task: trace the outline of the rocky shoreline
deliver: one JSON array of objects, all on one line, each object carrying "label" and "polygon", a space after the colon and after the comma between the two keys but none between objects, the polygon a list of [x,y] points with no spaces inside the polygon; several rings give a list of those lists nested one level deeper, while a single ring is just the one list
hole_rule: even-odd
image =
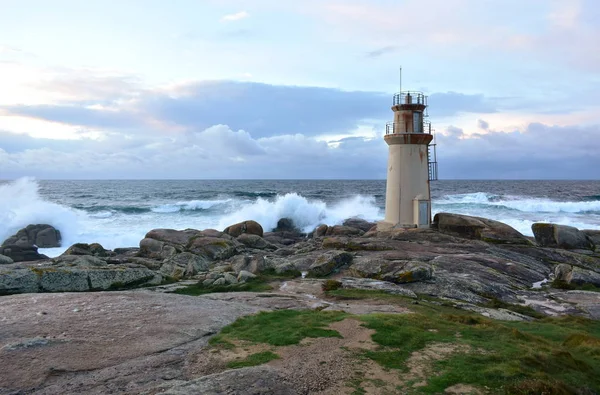
[{"label": "rocky shoreline", "polygon": [[[600,319],[600,277],[600,231],[581,231],[571,227],[549,224],[534,224],[535,238],[526,237],[506,224],[482,218],[440,213],[431,229],[396,229],[352,218],[337,226],[321,225],[308,235],[297,230],[289,219],[281,219],[273,232],[264,232],[259,224],[251,220],[230,226],[223,231],[154,229],[148,232],[138,247],[106,250],[97,244],[75,244],[56,259],[36,255],[40,232],[22,231],[0,246],[0,305],[2,316],[0,360],[17,370],[0,378],[0,393],[82,393],[126,392],[131,393],[178,393],[173,385],[189,385],[191,376],[182,373],[189,355],[205,345],[208,337],[240,316],[263,310],[315,308],[370,312],[393,312],[389,306],[347,304],[346,308],[317,295],[327,280],[344,289],[377,290],[414,299],[435,298],[461,309],[502,320],[533,320],[531,316],[505,306],[524,306],[544,316],[575,315],[595,319]],[[212,293],[194,300],[186,296],[162,293],[192,283],[206,288],[236,286],[268,272],[288,279],[265,297],[258,293]],[[90,360],[96,349],[123,349],[118,356],[101,355]],[[253,373],[237,380],[250,388],[262,388],[269,383],[248,383]],[[272,376],[272,388],[277,388],[277,373],[260,366],[266,380]],[[42,236],[60,241],[60,235],[44,225]],[[172,379],[167,379],[169,362],[178,366]],[[28,367],[29,358],[38,358],[38,368]],[[164,332],[152,332],[151,328],[165,327]],[[155,309],[159,315],[145,314],[148,309]],[[116,373],[117,365],[129,373]],[[134,341],[136,332],[144,342]],[[124,383],[137,380],[133,388]],[[159,336],[165,344],[154,342]],[[232,393],[270,393],[246,391]],[[114,325],[126,325],[122,331]]]},{"label": "rocky shoreline", "polygon": [[[539,296],[539,288],[543,283],[548,291],[552,283],[574,288],[587,285],[600,288],[600,231],[584,230],[559,225],[538,223],[533,225],[534,238],[524,236],[506,224],[482,218],[441,213],[436,215],[432,229],[396,229],[358,219],[350,219],[337,226],[321,225],[308,235],[300,232],[289,219],[281,219],[273,232],[263,232],[261,225],[251,220],[228,227],[224,231],[155,229],[148,232],[137,248],[121,248],[106,251],[100,244],[75,244],[59,257],[49,258],[37,254],[36,238],[40,239],[40,231],[54,235],[55,242],[60,240],[60,233],[47,225],[31,225],[7,240],[0,249],[0,294],[99,291],[137,288],[188,279],[199,280],[204,286],[237,284],[265,271],[312,277],[340,276],[377,280],[407,292],[445,298],[470,303],[482,303],[492,297],[508,303],[519,303],[525,294],[532,292]],[[595,313],[582,310],[580,314],[595,317]]]}]

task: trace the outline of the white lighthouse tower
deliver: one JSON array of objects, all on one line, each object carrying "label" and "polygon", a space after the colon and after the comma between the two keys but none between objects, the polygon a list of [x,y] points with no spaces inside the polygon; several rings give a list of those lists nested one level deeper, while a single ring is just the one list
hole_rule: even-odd
[{"label": "white lighthouse tower", "polygon": [[[437,179],[437,161],[430,160],[430,144],[434,138],[431,132],[431,124],[423,120],[427,115],[427,96],[420,92],[402,91],[394,95],[392,109],[394,113],[394,120],[386,125],[386,134],[384,138],[389,147],[385,213],[385,225],[399,227],[429,227],[431,223],[431,211],[430,180]],[[435,150],[435,144],[431,145]]]}]

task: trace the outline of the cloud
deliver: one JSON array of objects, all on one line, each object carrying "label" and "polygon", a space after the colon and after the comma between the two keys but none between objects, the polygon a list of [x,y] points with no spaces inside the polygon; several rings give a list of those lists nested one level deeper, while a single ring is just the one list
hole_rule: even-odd
[{"label": "cloud", "polygon": [[[243,130],[235,130],[225,125],[215,125],[205,129],[171,136],[110,134],[100,141],[85,138],[61,142],[33,139],[27,136],[0,132],[0,139],[5,143],[0,151],[0,179],[13,178],[30,175],[40,178],[290,178],[310,178],[385,179],[388,148],[381,137],[370,139],[352,137],[340,139],[333,145],[302,134],[282,135],[258,138]],[[533,123],[521,131],[507,132],[489,130],[485,133],[467,134],[461,129],[452,127],[437,136],[440,179],[598,179],[600,141],[596,138],[600,133],[600,126],[555,126]]]},{"label": "cloud", "polygon": [[247,12],[245,11],[241,11],[233,14],[228,14],[224,16],[221,18],[221,22],[229,22],[238,21],[249,17],[251,15]]},{"label": "cloud", "polygon": [[6,45],[0,45],[0,55],[3,54],[9,54],[20,53],[23,51],[20,49],[12,46]]},{"label": "cloud", "polygon": [[504,179],[598,179],[598,168],[600,168],[600,158],[597,154],[600,150],[600,141],[596,138],[600,133],[600,125],[584,126],[554,126],[531,122],[523,131],[506,132],[489,130],[485,133],[465,134],[463,130],[453,127],[445,132],[437,135],[438,145],[437,150],[441,177],[459,179]]},{"label": "cloud", "polygon": [[112,130],[120,129],[139,128],[144,126],[144,121],[140,119],[132,112],[125,112],[114,109],[105,109],[89,108],[73,105],[17,105],[15,106],[7,106],[0,108],[9,114],[60,123]]},{"label": "cloud", "polygon": [[16,116],[23,116],[85,127],[112,129],[148,128],[179,128],[183,130],[203,130],[217,124],[229,124],[234,130],[243,129],[258,138],[287,134],[303,134],[309,136],[339,133],[345,133],[356,128],[364,119],[381,119],[381,123],[391,117],[388,95],[376,92],[351,92],[327,88],[267,85],[254,82],[205,81],[188,83],[160,90],[146,91],[125,102],[114,103],[123,95],[120,91],[97,98],[102,103],[113,103],[105,106],[90,106],[89,99],[81,104],[34,105],[30,106],[18,105],[0,107],[0,111]]},{"label": "cloud", "polygon": [[391,53],[396,51],[398,47],[394,46],[390,45],[391,46],[385,46],[375,50],[371,51],[370,51],[365,54],[367,58],[377,58],[382,56],[383,55]]},{"label": "cloud", "polygon": [[188,84],[178,90],[175,97],[158,94],[153,97],[143,97],[137,105],[145,112],[179,125],[201,129],[220,123],[228,124],[235,129],[243,129],[258,137],[265,137],[283,134],[295,134],[299,133],[310,136],[343,132],[356,128],[360,121],[367,118],[384,119],[390,117],[389,96],[376,92],[349,92],[336,89],[312,87],[282,86],[248,82],[216,81],[208,81]]},{"label": "cloud", "polygon": [[[243,129],[256,138],[300,134],[307,136],[348,135],[366,122],[380,128],[393,117],[390,109],[391,95],[382,92],[346,91],[331,88],[273,85],[253,82],[217,81],[190,82],[160,89],[142,89],[133,80],[117,77],[86,80],[77,75],[73,80],[66,79],[52,80],[46,88],[60,90],[69,94],[71,99],[64,104],[0,106],[0,110],[10,115],[27,117],[106,131],[126,130],[139,133],[155,130],[170,131],[203,130],[217,124],[226,124],[235,130]],[[429,102],[436,117],[447,117],[462,113],[496,113],[499,100],[487,98],[482,94],[471,95],[454,92],[430,94]],[[82,102],[72,101],[80,95]]]},{"label": "cloud", "polygon": [[485,130],[489,129],[489,123],[484,120],[480,119],[476,122],[478,122],[478,127],[481,129]]},{"label": "cloud", "polygon": [[[0,149],[0,179],[32,175],[39,178],[355,178],[383,177],[385,173],[385,160],[381,160],[385,151],[383,139],[352,145],[342,145],[338,148],[331,148],[326,143],[300,134],[275,136],[256,139],[243,130],[235,131],[224,125],[215,125],[207,129],[170,137],[150,136],[124,136],[120,134],[113,134],[100,141],[93,141],[89,139],[73,140],[60,144],[46,140],[42,141],[23,135],[14,135],[0,132],[0,138],[11,141],[7,149]],[[364,159],[368,152],[379,159],[365,164]]]},{"label": "cloud", "polygon": [[72,102],[74,101],[79,102],[86,101],[103,102],[119,100],[136,96],[143,92],[139,78],[135,75],[92,69],[72,69],[58,68],[49,71],[44,79],[28,84],[33,88],[46,91],[50,91],[62,95],[62,100]]}]

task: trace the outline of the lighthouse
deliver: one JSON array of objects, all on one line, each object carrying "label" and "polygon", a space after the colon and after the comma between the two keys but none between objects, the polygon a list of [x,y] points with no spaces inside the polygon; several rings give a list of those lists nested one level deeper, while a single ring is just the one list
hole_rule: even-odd
[{"label": "lighthouse", "polygon": [[432,144],[431,124],[424,120],[427,116],[427,97],[422,92],[402,91],[393,95],[393,104],[391,108],[394,113],[393,121],[387,124],[384,138],[389,147],[386,192],[385,217],[385,225],[397,227],[429,227],[431,223],[431,209],[430,180],[437,179],[437,161],[430,159],[430,148],[434,149],[433,158],[435,158],[435,144]]}]

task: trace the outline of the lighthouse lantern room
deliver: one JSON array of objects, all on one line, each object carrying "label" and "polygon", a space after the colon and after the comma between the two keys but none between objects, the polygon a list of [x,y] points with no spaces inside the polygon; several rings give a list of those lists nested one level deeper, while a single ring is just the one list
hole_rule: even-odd
[{"label": "lighthouse lantern room", "polygon": [[[429,227],[431,223],[431,211],[430,180],[437,180],[437,162],[435,158],[435,144],[431,144],[433,139],[431,124],[425,120],[427,116],[427,96],[420,92],[402,91],[393,95],[393,104],[391,108],[394,113],[394,120],[386,125],[386,133],[384,138],[389,147],[386,193],[385,216],[384,222],[389,226],[402,227]],[[432,159],[430,151],[432,147],[434,151]]]}]

